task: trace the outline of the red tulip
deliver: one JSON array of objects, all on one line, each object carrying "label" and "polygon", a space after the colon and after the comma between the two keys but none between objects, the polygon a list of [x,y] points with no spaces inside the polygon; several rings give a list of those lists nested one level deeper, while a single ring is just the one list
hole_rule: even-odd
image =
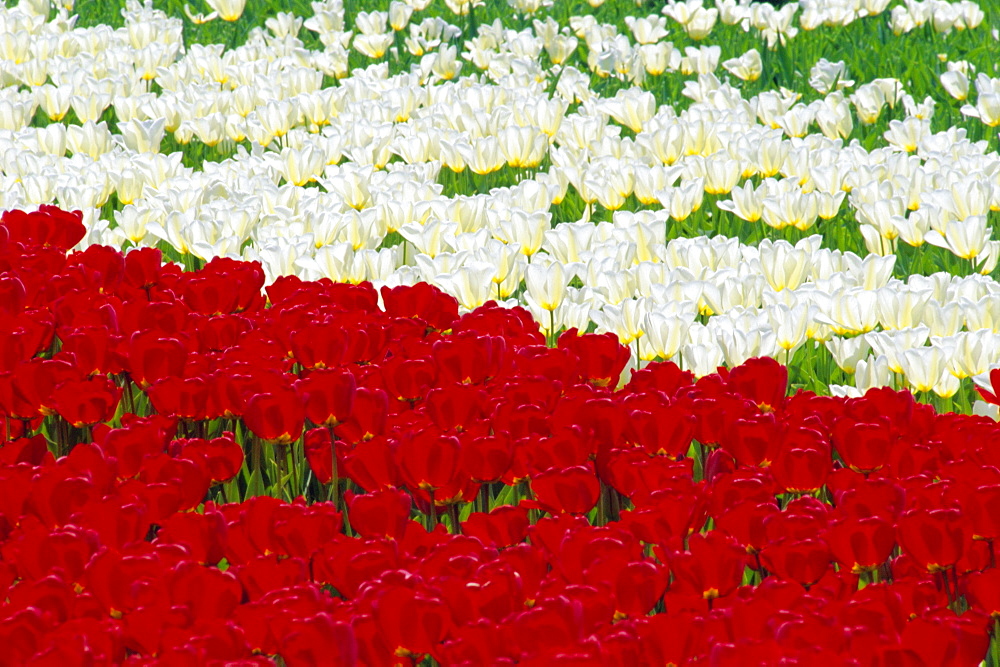
[{"label": "red tulip", "polygon": [[429,388],[434,385],[437,374],[435,363],[428,359],[410,359],[399,356],[392,356],[380,368],[382,377],[388,391],[393,398],[403,401],[418,401],[425,396]]},{"label": "red tulip", "polygon": [[828,571],[831,558],[830,549],[824,541],[811,539],[794,540],[787,539],[764,548],[760,554],[761,560],[765,567],[784,579],[794,581],[807,587],[819,581]]},{"label": "red tulip", "polygon": [[459,471],[458,467],[460,452],[459,442],[457,438],[436,433],[431,430],[406,435],[399,441],[395,454],[395,459],[401,475],[411,489],[435,490],[447,486]]},{"label": "red tulip", "polygon": [[78,428],[112,420],[121,397],[121,389],[106,377],[98,376],[85,380],[70,380],[59,385],[52,393],[53,406],[66,421]]},{"label": "red tulip", "polygon": [[502,433],[495,435],[489,435],[463,440],[461,447],[461,470],[475,482],[496,482],[509,470],[513,460],[513,446],[509,438]]},{"label": "red tulip", "polygon": [[388,398],[384,390],[361,387],[356,392],[354,405],[349,418],[337,427],[337,436],[346,442],[355,443],[368,440],[385,433],[388,410]]},{"label": "red tulip", "polygon": [[289,387],[276,387],[269,392],[254,396],[248,400],[244,418],[248,428],[260,438],[282,444],[289,444],[300,438],[304,426],[305,410],[295,390]]},{"label": "red tulip", "polygon": [[880,469],[885,465],[895,440],[888,420],[884,419],[868,422],[858,422],[846,417],[835,422],[833,430],[833,443],[837,452],[846,465],[856,471],[867,473]]},{"label": "red tulip", "polygon": [[527,534],[529,524],[528,511],[525,507],[504,505],[494,509],[488,513],[474,512],[462,524],[462,533],[478,538],[487,544],[491,544],[499,548],[509,547],[521,542]]},{"label": "red tulip", "polygon": [[663,595],[668,581],[667,573],[654,562],[646,561],[630,562],[616,572],[614,580],[614,592],[616,615],[642,617],[652,610]]},{"label": "red tulip", "polygon": [[613,333],[601,334],[579,334],[575,328],[566,331],[559,336],[558,348],[567,349],[576,357],[578,372],[585,380],[598,387],[615,387],[630,357],[629,349],[622,345]]},{"label": "red tulip", "polygon": [[817,430],[800,427],[787,430],[782,438],[781,446],[770,468],[772,475],[777,483],[786,490],[799,493],[816,491],[822,488],[831,470],[832,461],[830,444]]},{"label": "red tulip", "polygon": [[363,537],[388,537],[396,540],[403,536],[411,514],[412,498],[405,492],[399,489],[384,489],[363,494],[345,493],[345,500],[349,509],[351,527]]},{"label": "red tulip", "polygon": [[500,374],[506,361],[506,341],[500,336],[481,335],[473,332],[467,332],[440,339],[434,343],[432,350],[433,361],[437,370],[438,384],[443,385],[454,383],[479,385]]},{"label": "red tulip", "polygon": [[208,509],[203,513],[177,513],[165,520],[156,535],[156,543],[182,545],[195,562],[207,565],[215,565],[225,557],[225,547],[228,529],[224,516],[219,512]]},{"label": "red tulip", "polygon": [[982,539],[1000,539],[1000,483],[986,486],[981,486],[968,492],[967,500],[963,505],[967,511],[969,521],[972,527],[974,537]]},{"label": "red tulip", "polygon": [[346,421],[350,415],[353,408],[357,385],[356,377],[351,372],[336,370],[318,370],[295,383],[295,388],[304,399],[306,417],[318,426],[335,426]]},{"label": "red tulip", "polygon": [[43,204],[35,212],[26,212],[18,210],[6,210],[0,218],[0,227],[5,228],[10,241],[31,245],[51,246],[62,251],[67,251],[78,243],[86,234],[86,229],[82,222],[83,217],[81,211],[67,212],[51,205]]},{"label": "red tulip", "polygon": [[936,572],[949,569],[960,559],[964,551],[966,542],[966,534],[962,524],[963,518],[959,511],[946,509],[927,510],[914,510],[903,515],[896,526],[900,543],[904,550],[921,566],[929,572]]},{"label": "red tulip", "polygon": [[552,514],[566,513],[577,514],[586,514],[596,505],[600,494],[600,483],[592,469],[587,466],[574,466],[563,469],[551,469],[534,476],[531,481],[531,487],[540,508]]},{"label": "red tulip", "polygon": [[292,630],[282,638],[279,654],[287,666],[293,667],[323,664],[333,667],[349,667],[358,664],[358,649],[354,631],[349,623],[333,621],[333,616],[327,613],[322,613],[303,619],[296,619]]},{"label": "red tulip", "polygon": [[381,592],[375,602],[374,611],[378,626],[387,643],[398,657],[412,656],[418,658],[425,654],[436,654],[442,641],[446,639],[451,631],[453,623],[450,612],[446,605],[438,598],[400,586],[391,586]]},{"label": "red tulip", "polygon": [[58,355],[68,357],[79,371],[86,375],[100,375],[120,373],[123,369],[124,361],[118,353],[116,347],[121,338],[112,335],[107,327],[84,327],[62,335],[62,347]]},{"label": "red tulip", "polygon": [[879,517],[868,517],[864,518],[848,518],[831,527],[823,536],[839,564],[856,575],[873,570],[889,558],[895,546],[895,531],[891,523]]},{"label": "red tulip", "polygon": [[185,441],[176,440],[171,443],[170,451],[177,458],[182,458],[194,462],[204,469],[213,483],[228,481],[236,476],[242,467],[244,460],[243,448],[234,441],[231,433],[225,433],[220,437],[209,440],[198,439]]},{"label": "red tulip", "polygon": [[627,430],[630,434],[630,439],[641,447],[650,455],[663,455],[677,459],[687,454],[693,437],[694,419],[686,407],[676,403],[672,405],[658,407],[653,411],[636,410],[630,413]]},{"label": "red tulip", "polygon": [[431,328],[443,331],[449,329],[458,318],[458,300],[425,283],[419,283],[413,286],[402,286],[391,288],[384,286],[381,290],[382,299],[385,305],[385,313],[391,317],[417,318],[426,322]]},{"label": "red tulip", "polygon": [[727,382],[730,388],[738,394],[753,401],[762,411],[769,412],[780,408],[784,405],[788,381],[788,372],[786,368],[770,357],[759,357],[750,359],[729,371]]},{"label": "red tulip", "polygon": [[968,574],[964,580],[964,588],[967,599],[972,607],[995,618],[1000,618],[1000,570],[994,567],[982,572]]},{"label": "red tulip", "polygon": [[184,344],[176,338],[163,336],[159,331],[147,330],[133,335],[128,346],[128,366],[131,378],[142,388],[146,388],[150,385],[164,379],[178,377],[183,374],[188,353]]},{"label": "red tulip", "polygon": [[692,593],[705,600],[728,596],[741,584],[746,560],[746,553],[732,538],[719,531],[714,530],[703,534],[695,534],[690,537],[687,551],[670,555],[667,561],[674,576],[671,591],[686,593]]},{"label": "red tulip", "polygon": [[208,387],[206,381],[198,377],[188,378],[174,377],[165,378],[147,389],[147,393],[153,406],[160,414],[180,419],[193,420],[203,419],[207,416],[206,407],[208,400]]},{"label": "red tulip", "polygon": [[135,288],[148,290],[158,283],[160,277],[162,260],[162,252],[156,248],[147,247],[132,249],[124,255],[124,281]]}]

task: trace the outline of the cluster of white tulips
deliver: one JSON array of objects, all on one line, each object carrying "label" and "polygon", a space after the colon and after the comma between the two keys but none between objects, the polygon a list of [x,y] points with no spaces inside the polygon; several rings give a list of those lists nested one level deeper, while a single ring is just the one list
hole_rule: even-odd
[{"label": "cluster of white tulips", "polygon": [[[677,48],[664,39],[678,30],[703,41],[718,21],[758,32],[772,48],[806,31],[863,20],[886,21],[898,33],[929,22],[939,31],[976,29],[984,15],[975,2],[908,1],[885,16],[888,0],[802,1],[782,8],[733,0],[670,2],[661,15],[628,18],[625,34],[588,16],[572,18],[566,28],[549,17],[519,32],[494,22],[469,35],[440,18],[419,19],[426,2],[393,0],[388,11],[360,12],[348,26],[340,0],[315,1],[309,19],[279,12],[237,48],[183,45],[181,21],[147,5],[128,4],[124,28],[77,29],[68,10],[34,0],[0,11],[0,209],[24,208],[46,203],[83,211],[89,233],[81,245],[158,246],[201,260],[227,256],[261,261],[267,275],[394,285],[428,281],[455,295],[466,310],[491,300],[527,306],[549,334],[571,327],[613,332],[634,349],[636,363],[672,358],[700,376],[763,354],[787,363],[802,345],[825,345],[840,368],[855,377],[855,391],[904,379],[916,390],[951,397],[963,378],[978,376],[1000,362],[1000,285],[990,277],[1000,257],[988,216],[1000,209],[1000,158],[959,128],[932,133],[933,98],[917,101],[896,78],[855,83],[843,62],[816,61],[805,80],[822,97],[806,105],[798,92],[780,88],[747,98],[737,84],[762,76],[762,57],[756,49],[722,63],[718,45]],[[667,232],[697,212],[699,216],[805,231],[837,218],[863,237],[868,257],[821,247],[821,236],[749,246],[734,238],[672,238]],[[906,282],[891,278],[898,244],[939,246],[968,262],[970,277],[912,275]],[[518,184],[479,194],[446,196],[441,172],[468,173],[470,181],[504,169],[517,170]],[[976,101],[962,111],[990,126],[1000,125],[1000,81],[981,71],[975,76]],[[180,144],[200,143],[233,156],[193,168],[160,149],[167,135]],[[659,104],[643,83],[664,75],[684,77],[685,110]],[[409,73],[390,76],[387,62],[347,72],[351,49],[375,60],[405,51],[420,60]],[[850,138],[856,124],[874,124],[889,108],[895,115],[881,145],[868,151]],[[967,100],[972,68],[959,64],[941,76],[942,92]],[[552,209],[571,192],[585,205],[583,220],[554,225]],[[633,84],[603,98],[590,87],[592,74]],[[213,3],[215,16],[235,21],[243,3]],[[511,0],[513,11],[530,17],[547,3]],[[324,50],[303,49],[301,29],[317,34]],[[590,72],[567,64],[582,44]],[[473,12],[472,2],[447,1],[457,15]],[[612,221],[590,222],[596,208],[613,211]],[[105,218],[101,209],[114,194],[119,205]],[[38,110],[51,121],[45,128],[34,125]],[[633,200],[649,210],[623,210]],[[117,122],[100,121],[110,107]],[[63,122],[71,108],[77,124]]]}]

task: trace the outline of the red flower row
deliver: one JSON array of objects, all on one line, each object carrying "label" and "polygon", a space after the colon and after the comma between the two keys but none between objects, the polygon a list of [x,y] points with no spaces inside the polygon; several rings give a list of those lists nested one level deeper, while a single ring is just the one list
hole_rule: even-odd
[{"label": "red flower row", "polygon": [[[381,290],[360,286],[281,279],[261,293],[264,275],[256,264],[217,259],[200,272],[184,273],[149,249],[122,254],[102,247],[66,254],[81,237],[79,218],[51,209],[7,214],[0,225],[0,412],[8,436],[0,451],[0,664],[260,661],[279,655],[287,664],[407,664],[427,654],[443,664],[769,664],[783,659],[858,664],[980,664],[1000,609],[996,541],[1000,534],[1000,425],[985,418],[936,414],[906,393],[880,389],[849,401],[801,393],[787,398],[787,372],[768,358],[697,380],[671,364],[652,364],[615,389],[629,354],[613,337],[564,333],[550,349],[526,311],[488,305],[460,318],[455,300],[426,285]],[[269,487],[295,502],[261,495]]]}]

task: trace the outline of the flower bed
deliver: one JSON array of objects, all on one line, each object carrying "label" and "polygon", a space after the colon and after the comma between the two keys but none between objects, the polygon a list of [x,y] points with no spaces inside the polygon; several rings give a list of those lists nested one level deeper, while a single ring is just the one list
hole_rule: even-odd
[{"label": "flower bed", "polygon": [[0,405],[7,437],[0,451],[0,640],[4,664],[268,662],[278,656],[287,664],[409,664],[429,658],[442,664],[772,664],[782,659],[862,664],[978,664],[997,645],[1000,587],[995,541],[1000,535],[1000,426],[990,418],[937,413],[905,392],[874,388],[856,399],[787,392],[787,371],[766,357],[698,378],[669,362],[652,363],[622,379],[630,352],[613,336],[565,331],[551,348],[526,310],[486,305],[460,317],[457,300],[426,284],[384,289],[286,277],[265,286],[260,264],[218,258],[199,271],[183,272],[152,248],[123,253],[100,245],[68,254],[85,232],[78,216],[45,207],[34,213],[7,212],[0,223]]}]

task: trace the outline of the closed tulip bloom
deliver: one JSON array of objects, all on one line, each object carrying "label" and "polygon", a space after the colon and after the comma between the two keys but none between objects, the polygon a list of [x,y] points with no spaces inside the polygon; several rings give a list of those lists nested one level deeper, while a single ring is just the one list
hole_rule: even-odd
[{"label": "closed tulip bloom", "polygon": [[822,537],[830,546],[833,556],[841,565],[855,574],[859,574],[871,571],[883,563],[889,558],[896,543],[895,529],[892,524],[881,517],[850,517],[833,526]]},{"label": "closed tulip bloom", "polygon": [[736,160],[724,158],[706,158],[705,163],[705,169],[704,180],[706,193],[714,195],[725,194],[733,190],[741,175],[742,171],[741,164]]},{"label": "closed tulip bloom", "polygon": [[263,439],[287,445],[298,439],[302,433],[305,416],[305,409],[295,390],[290,387],[277,387],[270,392],[256,395],[248,399],[244,417],[247,426],[254,434]]},{"label": "closed tulip bloom", "polygon": [[920,566],[932,573],[947,570],[954,566],[964,553],[967,539],[961,514],[958,510],[948,509],[914,510],[901,517],[897,526],[899,541],[905,553],[909,554]]},{"label": "closed tulip bloom", "polygon": [[704,197],[704,179],[697,178],[682,183],[679,187],[667,188],[656,193],[657,198],[672,218],[679,221],[684,220],[701,207]]},{"label": "closed tulip bloom", "polygon": [[485,175],[501,169],[506,161],[497,138],[493,136],[483,138],[474,140],[471,144],[460,144],[458,148],[470,170],[479,175]]},{"label": "closed tulip bloom", "polygon": [[932,294],[930,290],[900,290],[894,287],[884,287],[876,291],[879,321],[884,329],[906,329],[916,326],[920,323],[924,307],[930,299]]},{"label": "closed tulip bloom", "polygon": [[719,11],[716,7],[708,8],[699,7],[684,26],[685,31],[690,38],[699,41],[705,38],[710,34],[718,19]]},{"label": "closed tulip bloom", "polygon": [[414,12],[414,8],[407,3],[399,0],[393,0],[389,5],[388,20],[390,25],[393,30],[398,32],[403,30],[407,27]]},{"label": "closed tulip bloom", "polygon": [[878,121],[882,109],[885,105],[885,99],[884,95],[879,87],[873,84],[865,84],[857,89],[855,93],[851,96],[851,100],[855,107],[856,112],[860,121],[866,125],[871,125]]},{"label": "closed tulip bloom", "polygon": [[618,122],[637,133],[642,131],[645,123],[652,118],[656,111],[656,100],[652,93],[636,88],[631,88],[617,92],[615,97],[605,102],[602,108]]},{"label": "closed tulip bloom", "polygon": [[917,392],[927,392],[932,391],[941,379],[943,374],[947,373],[947,354],[943,348],[936,346],[908,349],[902,353],[901,363],[908,384]]},{"label": "closed tulip bloom", "polygon": [[725,359],[723,349],[716,343],[691,343],[683,345],[681,349],[681,356],[684,368],[691,371],[697,377],[702,377],[717,372],[718,368],[723,365]]},{"label": "closed tulip bloom", "polygon": [[529,127],[508,127],[501,131],[497,136],[500,148],[509,166],[516,168],[536,168],[544,158],[549,145],[548,137],[537,128],[528,126]]},{"label": "closed tulip bloom", "polygon": [[759,261],[762,273],[774,290],[795,289],[807,279],[812,268],[810,251],[803,247],[795,247],[786,241],[781,240],[772,243],[766,240],[759,245]]},{"label": "closed tulip bloom", "polygon": [[687,339],[687,331],[691,325],[693,316],[673,315],[656,312],[651,312],[646,315],[646,321],[643,326],[646,335],[641,348],[641,358],[646,361],[651,361],[656,359],[669,360],[676,356]]},{"label": "closed tulip bloom", "polygon": [[927,234],[930,229],[930,219],[934,214],[933,210],[937,207],[928,206],[912,212],[909,216],[894,215],[890,220],[899,239],[911,246],[917,247],[923,245]]},{"label": "closed tulip bloom", "polygon": [[862,395],[872,388],[889,386],[892,381],[892,377],[888,362],[885,356],[880,356],[875,357],[871,356],[860,360],[856,363],[854,380],[855,386]]},{"label": "closed tulip bloom", "polygon": [[558,262],[552,262],[547,266],[543,266],[537,263],[529,265],[525,270],[525,283],[528,293],[540,308],[551,313],[557,309],[564,299],[569,280],[562,264]]},{"label": "closed tulip bloom", "polygon": [[775,345],[784,352],[783,360],[787,363],[790,358],[808,338],[807,334],[810,323],[816,311],[816,305],[800,303],[794,306],[778,304],[768,309],[768,314],[775,333]]},{"label": "closed tulip bloom", "polygon": [[659,42],[655,44],[642,45],[638,49],[639,56],[647,74],[654,76],[658,76],[668,71],[675,71],[680,67],[681,55],[670,42]]}]

